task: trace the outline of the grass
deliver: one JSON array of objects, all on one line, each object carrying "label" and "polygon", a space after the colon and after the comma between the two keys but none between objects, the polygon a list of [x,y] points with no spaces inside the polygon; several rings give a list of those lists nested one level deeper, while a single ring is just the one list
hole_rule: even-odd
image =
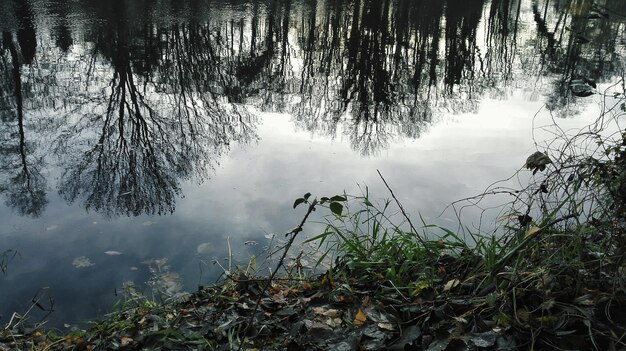
[{"label": "grass", "polygon": [[[626,296],[626,136],[618,122],[626,113],[623,94],[610,96],[619,101],[606,110],[595,124],[572,135],[553,125],[560,140],[550,142],[544,150],[530,156],[525,167],[532,173],[528,186],[508,193],[514,194],[514,201],[507,204],[499,234],[486,234],[465,228],[462,233],[426,223],[420,215],[421,225],[417,230],[383,178],[394,200],[373,201],[367,189],[359,196],[343,195],[334,199],[342,205],[320,204],[329,210],[325,231],[307,240],[318,244],[322,259],[332,256],[334,264],[330,271],[345,289],[352,291],[355,287],[370,286],[373,293],[382,296],[396,294],[406,302],[422,301],[425,288],[435,289],[437,298],[445,299],[453,291],[455,296],[484,296],[489,298],[491,308],[481,310],[500,327],[517,328],[519,334],[529,337],[531,348],[571,347],[596,350],[626,346],[626,316],[622,311]],[[480,197],[499,192],[495,186]],[[611,123],[618,132],[607,135]],[[576,336],[567,340],[564,335]]]}]

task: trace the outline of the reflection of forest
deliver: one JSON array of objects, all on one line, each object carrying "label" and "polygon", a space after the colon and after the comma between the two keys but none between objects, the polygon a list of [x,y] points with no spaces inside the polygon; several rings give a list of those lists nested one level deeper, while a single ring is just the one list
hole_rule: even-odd
[{"label": "reflection of forest", "polygon": [[36,146],[36,142],[31,139],[26,130],[27,118],[24,113],[25,107],[25,99],[33,98],[22,85],[22,70],[34,61],[36,49],[36,33],[34,29],[31,15],[27,4],[20,2],[13,8],[17,16],[19,28],[13,33],[3,30],[0,46],[0,74],[0,143],[0,191],[6,198],[6,203],[10,206],[16,208],[21,215],[38,216],[42,213],[47,202],[45,191],[45,180],[40,172],[42,167],[42,159],[36,156],[33,150]]},{"label": "reflection of forest", "polygon": [[[205,176],[231,142],[245,142],[255,138],[255,122],[245,106],[291,113],[297,126],[333,138],[342,134],[348,137],[354,149],[373,155],[400,137],[416,138],[439,112],[476,112],[482,96],[505,97],[513,87],[528,86],[548,94],[547,101],[551,110],[571,111],[574,99],[567,89],[570,79],[584,77],[600,81],[623,69],[623,31],[626,6],[622,0],[446,0],[328,0],[170,1],[55,1],[55,6],[37,6],[38,16],[54,19],[34,26],[34,11],[25,0],[8,0],[2,4],[3,37],[0,49],[2,73],[0,84],[0,156],[2,160],[0,187],[8,202],[24,214],[39,215],[45,204],[45,181],[41,173],[44,162],[41,140],[50,140],[63,171],[58,190],[67,201],[84,201],[86,208],[110,215],[173,212],[181,180]],[[548,88],[539,86],[544,74],[558,77]]]}]

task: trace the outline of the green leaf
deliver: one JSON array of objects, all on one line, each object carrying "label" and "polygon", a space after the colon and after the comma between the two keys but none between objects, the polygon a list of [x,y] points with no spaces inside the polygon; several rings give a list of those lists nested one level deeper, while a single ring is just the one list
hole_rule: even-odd
[{"label": "green leaf", "polygon": [[295,208],[302,203],[306,202],[306,199],[304,198],[299,198],[297,199],[296,199],[293,205],[293,208]]},{"label": "green leaf", "polygon": [[320,202],[322,204],[330,200],[328,197],[321,197]]},{"label": "green leaf", "polygon": [[309,200],[308,199],[311,195],[311,193],[309,192],[305,194],[304,197],[305,200]]},{"label": "green leaf", "polygon": [[343,210],[343,205],[337,202],[332,202],[330,205],[330,210],[335,214],[340,216]]},{"label": "green leaf", "polygon": [[333,196],[330,200],[330,201],[336,202],[334,201],[347,201],[347,198],[344,196],[338,195]]}]

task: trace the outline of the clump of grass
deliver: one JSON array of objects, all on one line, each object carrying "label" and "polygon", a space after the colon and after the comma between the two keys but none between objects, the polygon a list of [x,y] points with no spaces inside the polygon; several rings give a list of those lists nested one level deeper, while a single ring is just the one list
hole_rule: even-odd
[{"label": "clump of grass", "polygon": [[[525,165],[530,177],[527,185],[515,190],[501,188],[496,184],[477,199],[504,191],[515,198],[508,205],[499,231],[487,234],[464,227],[461,232],[426,223],[419,215],[421,225],[416,229],[407,213],[386,183],[393,200],[373,201],[366,188],[362,195],[336,197],[329,204],[322,201],[320,205],[330,210],[325,230],[307,241],[317,243],[323,259],[332,255],[334,264],[330,272],[339,280],[361,287],[367,286],[378,295],[394,294],[407,302],[422,301],[426,290],[436,299],[445,299],[452,291],[457,298],[464,296],[488,296],[490,307],[484,315],[503,328],[519,328],[517,335],[529,338],[531,347],[582,346],[603,349],[626,345],[622,340],[626,330],[623,326],[626,319],[619,306],[626,303],[626,283],[624,265],[626,254],[626,134],[619,125],[619,119],[626,114],[625,93],[610,94],[605,91],[602,115],[594,124],[574,133],[560,129],[556,121],[552,126],[555,138],[529,157]],[[564,337],[574,334],[582,339]]]}]

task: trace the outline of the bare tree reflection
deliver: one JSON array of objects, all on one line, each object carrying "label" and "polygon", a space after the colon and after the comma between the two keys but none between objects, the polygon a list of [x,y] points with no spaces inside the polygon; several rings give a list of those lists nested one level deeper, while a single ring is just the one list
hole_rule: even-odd
[{"label": "bare tree reflection", "polygon": [[19,214],[28,216],[37,217],[42,213],[47,202],[45,190],[46,182],[40,171],[42,164],[42,160],[34,155],[34,144],[27,141],[26,120],[24,110],[24,89],[22,83],[22,65],[32,64],[36,51],[35,31],[32,24],[32,18],[26,3],[20,3],[16,12],[20,26],[14,37],[13,33],[6,31],[2,32],[2,41],[0,49],[2,80],[0,84],[2,95],[0,106],[2,125],[0,125],[0,171],[7,177],[0,185],[0,192],[5,195],[7,205],[17,210]]},{"label": "bare tree reflection", "polygon": [[[238,60],[255,69],[241,81],[249,86],[261,86],[268,87],[261,96],[263,109],[286,110],[292,113],[297,124],[308,130],[335,138],[340,132],[348,137],[353,147],[364,154],[374,154],[385,148],[394,140],[404,137],[417,138],[425,126],[433,120],[433,114],[442,109],[451,110],[456,113],[476,111],[476,96],[472,95],[477,26],[482,13],[483,1],[473,1],[462,6],[428,1],[355,0],[351,1],[306,3],[299,6],[296,14],[290,14],[292,6],[290,1],[273,1],[269,6],[268,15],[263,21],[252,15],[251,24],[252,42],[262,55],[256,56],[254,50],[240,50]],[[446,20],[446,53],[440,58],[441,29],[444,16]],[[295,24],[295,41],[285,40],[294,24],[290,22],[290,18],[302,18],[302,22]],[[292,67],[291,73],[283,71],[286,66]],[[442,94],[436,91],[442,86],[446,88]],[[241,25],[237,30],[242,33],[245,27]],[[273,53],[273,57],[267,59],[267,53]]]},{"label": "bare tree reflection", "polygon": [[[70,125],[60,139],[58,152],[70,145],[88,145],[73,151],[75,156],[67,160],[59,191],[65,199],[71,202],[84,197],[85,207],[110,216],[119,215],[161,214],[174,212],[176,199],[180,194],[180,182],[194,177],[205,178],[218,157],[232,141],[247,141],[255,137],[252,121],[246,113],[233,107],[223,107],[213,95],[202,76],[202,68],[210,69],[212,62],[203,56],[207,51],[198,51],[202,35],[200,27],[174,26],[167,34],[167,39],[163,42],[154,37],[164,33],[144,32],[144,41],[140,47],[134,46],[129,22],[122,17],[123,13],[115,12],[119,17],[114,23],[101,29],[96,40],[96,54],[109,59],[112,69],[106,95],[92,101],[89,108],[103,113],[94,112]],[[148,68],[152,63],[144,59],[144,51],[159,53],[167,59],[154,71]],[[95,74],[92,82],[86,83],[99,85],[103,78]],[[143,77],[135,72],[135,67],[139,67]]]},{"label": "bare tree reflection", "polygon": [[537,28],[538,46],[541,53],[541,63],[547,72],[556,74],[559,78],[552,83],[552,89],[548,91],[546,104],[549,110],[562,117],[576,115],[578,111],[577,98],[570,92],[569,85],[573,79],[584,78],[596,81],[601,81],[610,77],[612,73],[622,69],[623,59],[620,53],[620,38],[623,38],[624,26],[623,14],[626,10],[626,3],[619,0],[610,0],[600,3],[587,0],[573,0],[547,1],[533,2],[532,9]]},{"label": "bare tree reflection", "polygon": [[[520,87],[536,96],[544,93],[549,110],[562,114],[576,112],[578,100],[568,91],[571,80],[582,77],[600,81],[624,67],[619,55],[624,21],[610,14],[626,11],[624,1],[556,0],[316,0],[151,1],[58,1],[55,7],[36,7],[57,20],[37,37],[29,1],[2,1],[0,19],[16,22],[2,25],[0,101],[3,195],[22,214],[39,215],[45,204],[45,182],[41,174],[44,160],[37,156],[32,130],[45,130],[56,141],[54,151],[63,170],[58,190],[67,201],[84,203],[85,208],[112,216],[168,213],[174,211],[183,180],[204,179],[232,143],[254,140],[256,121],[244,106],[253,106],[265,111],[291,113],[297,127],[331,138],[344,138],[362,155],[372,155],[405,138],[417,138],[444,113],[476,113],[483,97],[502,99]],[[54,113],[55,123],[64,124],[60,131],[53,130],[41,116]],[[88,18],[84,25],[75,26],[69,18]],[[38,41],[57,46],[38,50]]]}]

